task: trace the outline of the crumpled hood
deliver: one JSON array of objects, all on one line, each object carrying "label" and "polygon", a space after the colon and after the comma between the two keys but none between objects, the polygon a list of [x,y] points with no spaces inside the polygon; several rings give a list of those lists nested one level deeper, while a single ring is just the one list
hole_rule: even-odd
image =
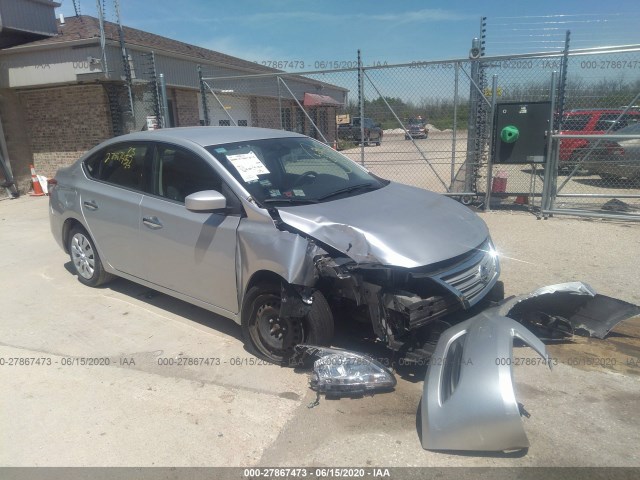
[{"label": "crumpled hood", "polygon": [[421,189],[392,182],[385,187],[374,191],[328,202],[290,207],[278,207],[280,217],[284,223],[336,249],[360,264],[371,263],[409,268],[424,266],[461,255],[478,246],[488,237],[488,230],[484,222],[468,208],[447,197]]}]

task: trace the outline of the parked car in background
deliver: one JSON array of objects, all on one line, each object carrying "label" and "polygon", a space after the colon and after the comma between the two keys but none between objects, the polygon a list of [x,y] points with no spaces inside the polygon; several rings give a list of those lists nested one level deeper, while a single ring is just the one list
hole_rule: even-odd
[{"label": "parked car in background", "polygon": [[640,123],[636,123],[616,131],[616,134],[625,135],[636,135],[638,138],[610,140],[603,140],[598,144],[594,141],[587,148],[592,151],[586,158],[583,164],[586,169],[592,174],[597,174],[603,179],[623,183],[621,180],[626,179],[628,183],[640,181]]},{"label": "parked car in background", "polygon": [[424,121],[420,119],[410,119],[406,125],[405,141],[411,138],[416,139],[426,139],[428,136],[428,129]]},{"label": "parked car in background", "polygon": [[499,262],[486,225],[476,214],[454,200],[429,191],[381,179],[328,146],[303,135],[285,131],[245,127],[189,127],[135,133],[113,138],[92,149],[73,165],[59,170],[51,182],[49,208],[52,235],[69,255],[73,271],[84,285],[99,286],[117,275],[204,308],[240,323],[248,349],[271,362],[286,363],[299,343],[329,344],[335,331],[332,309],[355,312],[370,325],[361,325],[394,350],[402,350],[454,312],[470,309],[486,298],[501,294]]},{"label": "parked car in background", "polygon": [[[636,110],[631,110],[624,114],[618,122],[615,122],[624,110],[610,109],[578,109],[566,112],[563,118],[561,134],[602,134],[608,131],[616,131],[629,125],[634,124],[640,121],[640,111]],[[588,139],[565,139],[560,142],[559,161],[559,168],[562,170],[571,170],[584,155],[586,147],[590,144]]]},{"label": "parked car in background", "polygon": [[[338,139],[350,140],[356,143],[361,143],[361,130],[360,117],[355,117],[351,119],[350,123],[344,124],[340,124],[338,127]],[[364,129],[364,145],[369,145],[370,143],[374,143],[378,146],[382,143],[383,132],[380,124],[377,124],[373,119],[365,117],[363,125]]]}]

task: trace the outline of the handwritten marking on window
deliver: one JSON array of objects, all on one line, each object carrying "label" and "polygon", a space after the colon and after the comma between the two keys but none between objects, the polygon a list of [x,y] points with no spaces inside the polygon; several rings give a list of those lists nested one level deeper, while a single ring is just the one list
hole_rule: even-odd
[{"label": "handwritten marking on window", "polygon": [[117,162],[121,163],[123,169],[130,169],[132,165],[135,155],[135,151],[133,147],[129,147],[128,151],[115,152],[111,152],[107,153],[104,163],[108,164],[112,162]]}]

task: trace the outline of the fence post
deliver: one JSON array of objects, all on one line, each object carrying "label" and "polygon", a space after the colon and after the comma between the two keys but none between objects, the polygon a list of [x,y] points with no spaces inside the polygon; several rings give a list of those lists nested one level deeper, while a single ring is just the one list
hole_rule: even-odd
[{"label": "fence post", "polygon": [[556,101],[556,87],[557,71],[553,71],[551,76],[550,93],[550,100],[551,102],[549,124],[547,136],[546,156],[544,166],[544,175],[542,196],[541,203],[541,211],[547,210],[549,209],[551,180],[551,176],[558,173],[551,171],[551,163],[553,147],[553,140],[552,136],[554,132]]},{"label": "fence post", "polygon": [[492,80],[492,90],[491,113],[489,133],[489,153],[487,157],[487,176],[485,200],[484,211],[490,211],[490,204],[492,185],[492,174],[493,164],[492,160],[493,146],[493,125],[495,116],[497,97],[497,82],[498,76],[494,74]]},{"label": "fence post", "polygon": [[158,124],[161,120],[160,93],[159,90],[157,70],[156,71],[155,54],[153,50],[150,54],[151,73],[152,83],[152,95],[153,99],[154,115]]},{"label": "fence post", "polygon": [[558,110],[557,129],[560,130],[566,104],[566,90],[570,42],[570,31],[567,29],[565,39],[565,44],[563,52],[563,56],[561,66],[559,90],[557,102],[559,106]]},{"label": "fence post", "polygon": [[170,121],[169,112],[167,92],[166,81],[163,72],[158,75],[162,100],[162,128],[169,128],[173,126]]},{"label": "fence post", "polygon": [[[465,163],[465,181],[464,192],[471,192],[473,189],[474,164],[476,144],[476,139],[478,132],[477,121],[479,98],[480,93],[476,89],[479,79],[479,61],[471,57],[470,74],[469,111],[467,131],[467,153]],[[474,38],[472,42],[472,50],[479,48],[478,38]]]},{"label": "fence post", "polygon": [[459,73],[459,62],[455,62],[454,89],[453,123],[452,144],[451,171],[450,169],[450,190],[453,190],[454,186],[455,178],[456,156],[457,128],[458,102]]},{"label": "fence post", "polygon": [[361,158],[361,165],[364,166],[365,165],[364,138],[364,88],[364,73],[362,65],[361,55],[361,51],[358,50],[358,98],[359,105],[360,125],[360,142],[361,150],[360,154]]},{"label": "fence post", "polygon": [[284,130],[283,121],[282,109],[281,88],[280,82],[280,78],[279,75],[276,79],[278,94],[278,105],[279,109],[280,127],[281,130]]},{"label": "fence post", "polygon": [[206,126],[210,126],[210,121],[208,111],[208,107],[206,99],[206,91],[202,73],[202,68],[200,64],[197,67],[199,79],[200,91],[201,95],[201,99],[203,110],[204,122]]}]

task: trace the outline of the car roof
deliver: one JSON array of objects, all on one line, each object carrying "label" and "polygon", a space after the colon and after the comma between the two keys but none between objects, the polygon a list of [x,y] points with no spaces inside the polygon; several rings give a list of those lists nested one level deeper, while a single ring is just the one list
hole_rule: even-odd
[{"label": "car roof", "polygon": [[306,138],[300,134],[289,131],[254,127],[239,127],[225,126],[221,127],[209,126],[202,126],[200,127],[178,127],[131,133],[123,136],[116,137],[118,141],[145,140],[165,141],[169,142],[174,141],[190,141],[203,147],[227,143],[275,138],[298,137]]}]

